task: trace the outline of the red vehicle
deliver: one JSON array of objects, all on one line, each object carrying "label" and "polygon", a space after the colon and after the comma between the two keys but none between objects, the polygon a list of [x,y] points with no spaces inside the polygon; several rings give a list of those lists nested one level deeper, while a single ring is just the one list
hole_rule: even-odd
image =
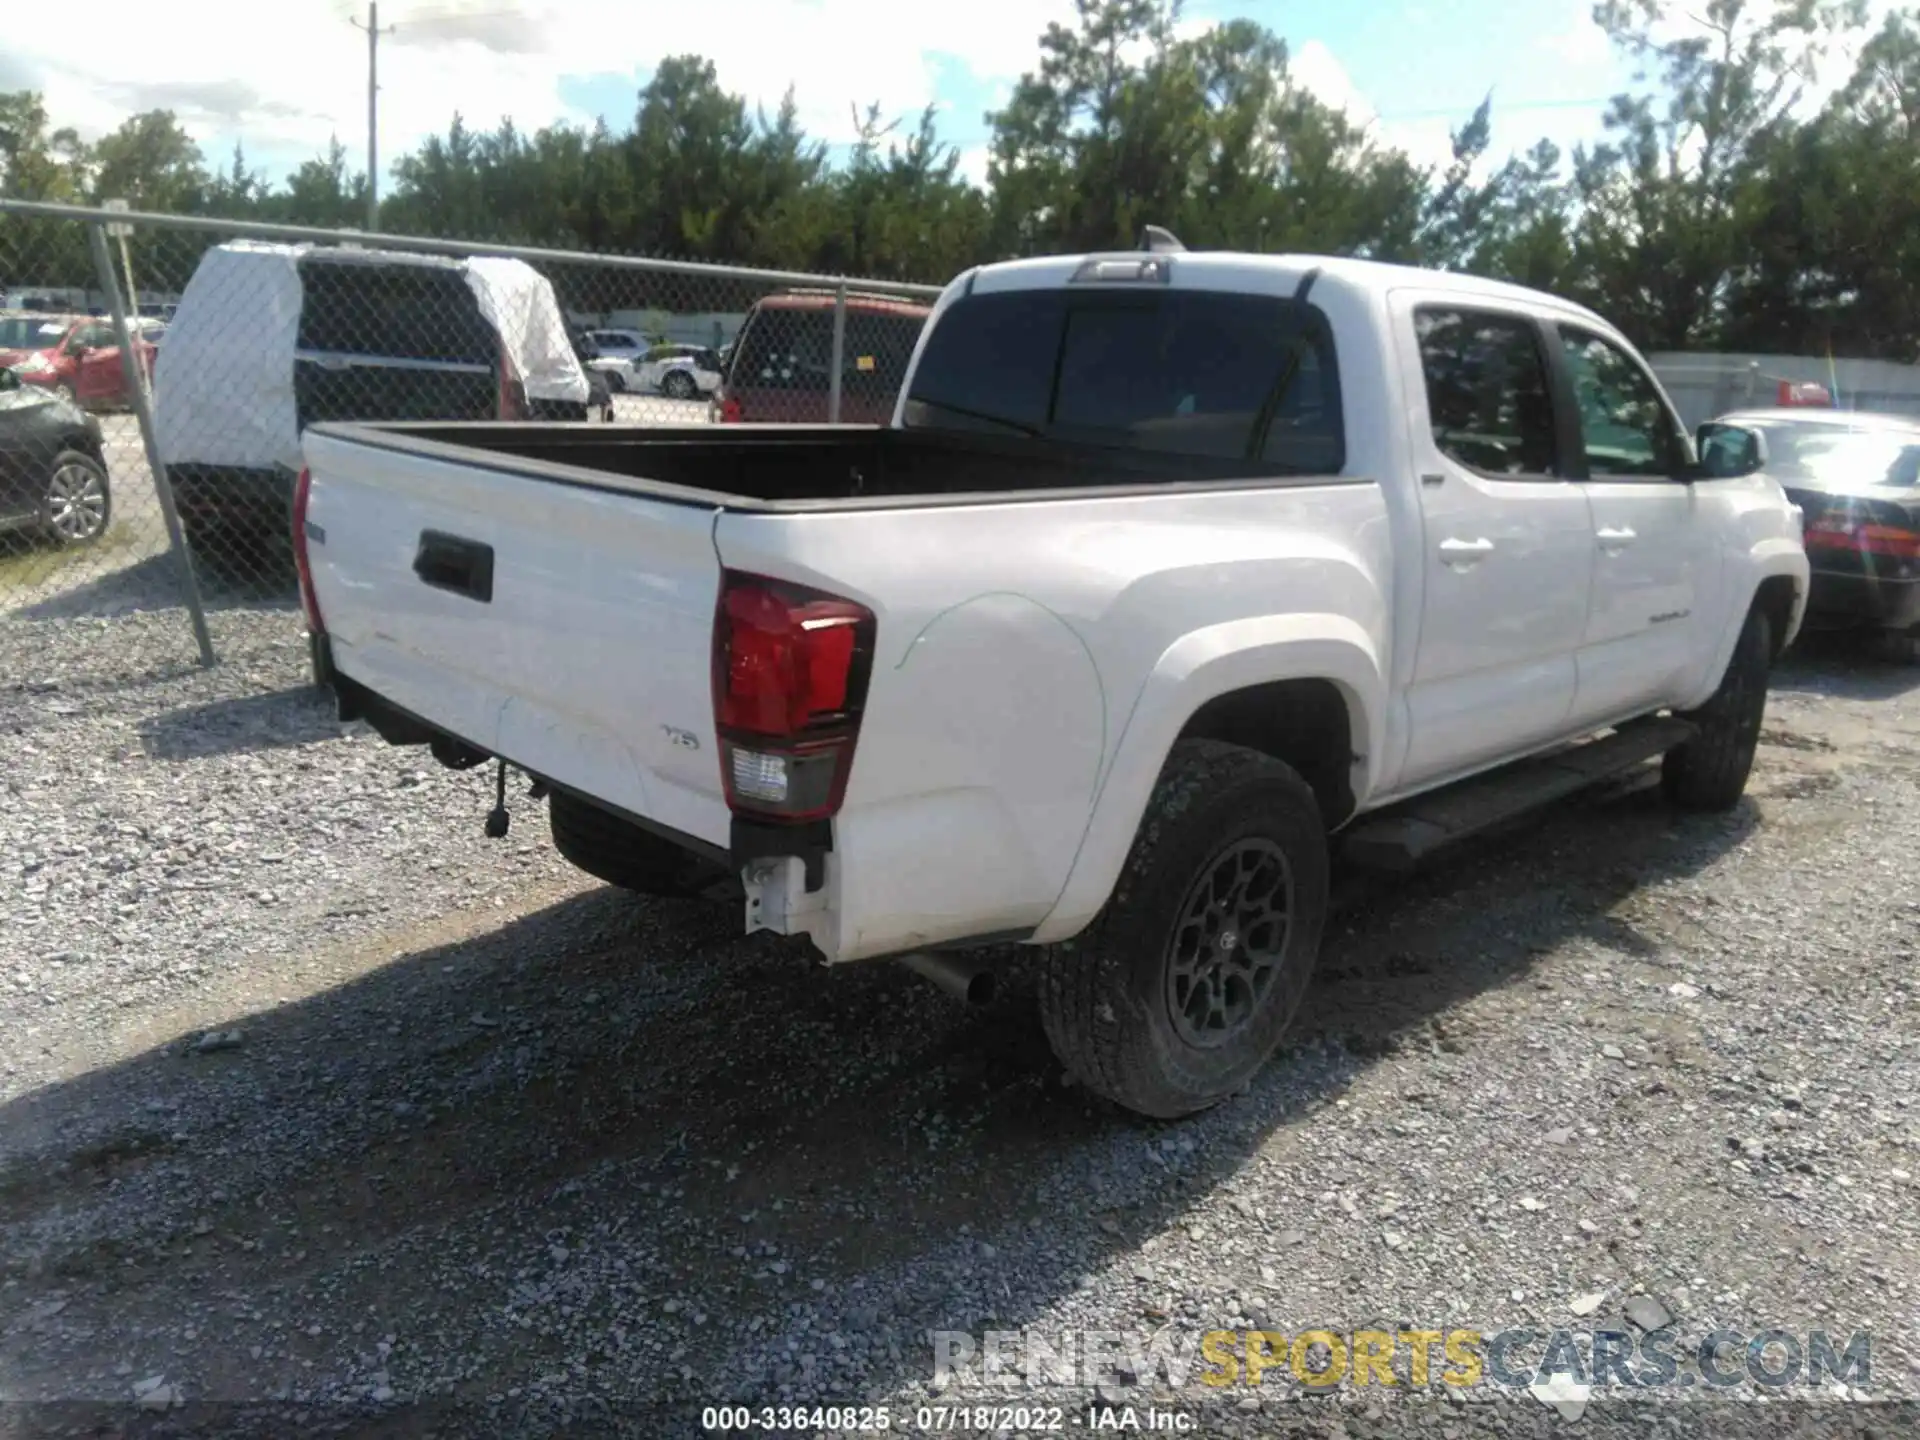
[{"label": "red vehicle", "polygon": [[[0,366],[15,370],[24,382],[57,391],[90,410],[127,408],[128,399],[120,349],[110,320],[85,315],[17,313],[0,315]],[[154,321],[134,321],[136,351],[151,383],[159,338],[165,327]]]},{"label": "red vehicle", "polygon": [[[829,422],[835,291],[790,291],[761,299],[748,312],[713,404],[714,419],[727,423],[823,424]],[[842,353],[840,420],[844,423],[885,425],[891,421],[897,395],[930,306],[894,297],[850,293],[847,298]]]}]

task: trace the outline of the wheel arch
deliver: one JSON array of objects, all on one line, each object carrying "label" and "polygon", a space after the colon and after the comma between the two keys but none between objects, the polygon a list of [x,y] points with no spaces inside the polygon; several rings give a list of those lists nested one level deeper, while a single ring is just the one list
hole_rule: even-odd
[{"label": "wheel arch", "polygon": [[1804,606],[1806,587],[1789,574],[1771,574],[1760,581],[1749,609],[1758,608],[1769,621],[1772,658],[1778,660],[1796,636]]},{"label": "wheel arch", "polygon": [[1053,909],[1031,936],[1037,944],[1066,939],[1086,925],[1104,905],[1124,866],[1162,769],[1176,742],[1196,738],[1224,740],[1279,758],[1297,769],[1315,793],[1329,827],[1343,823],[1365,799],[1383,742],[1386,679],[1378,647],[1360,624],[1339,615],[1257,617],[1218,625],[1187,635],[1166,650],[1144,684],[1099,784],[1082,841]]},{"label": "wheel arch", "polygon": [[1680,710],[1697,708],[1715,693],[1729,664],[1748,616],[1758,607],[1768,617],[1773,657],[1776,661],[1797,638],[1806,610],[1811,575],[1805,553],[1797,539],[1773,538],[1758,545],[1735,560],[1720,589],[1720,602],[1726,606],[1701,670],[1695,673],[1693,690],[1673,707]]},{"label": "wheel arch", "polygon": [[104,446],[101,439],[84,429],[74,428],[62,432],[57,442],[57,451],[77,451],[105,468]]},{"label": "wheel arch", "polygon": [[1216,695],[1198,707],[1175,738],[1217,740],[1253,750],[1289,764],[1311,787],[1329,829],[1350,819],[1356,805],[1353,773],[1363,742],[1354,731],[1355,698],[1334,681],[1318,676],[1270,680]]}]

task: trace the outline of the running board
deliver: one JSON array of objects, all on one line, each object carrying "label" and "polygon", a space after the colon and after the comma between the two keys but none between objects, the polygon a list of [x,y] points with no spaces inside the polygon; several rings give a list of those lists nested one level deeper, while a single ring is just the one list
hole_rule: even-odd
[{"label": "running board", "polygon": [[1634,722],[1600,739],[1581,743],[1466,780],[1362,818],[1341,834],[1340,853],[1349,863],[1370,869],[1407,873],[1441,848],[1521,816],[1630,769],[1689,740],[1697,730],[1690,721],[1664,717]]}]

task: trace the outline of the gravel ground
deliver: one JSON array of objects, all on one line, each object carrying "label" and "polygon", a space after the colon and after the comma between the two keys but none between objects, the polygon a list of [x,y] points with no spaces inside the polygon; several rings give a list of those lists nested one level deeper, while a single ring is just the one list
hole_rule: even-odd
[{"label": "gravel ground", "polygon": [[[1001,1001],[967,1011],[890,965],[823,974],[787,941],[738,938],[731,915],[618,895],[569,871],[549,849],[541,806],[521,800],[505,841],[482,838],[490,785],[338,723],[311,690],[289,616],[228,613],[220,670],[158,663],[136,682],[110,674],[118,644],[187,655],[177,612],[101,621],[54,614],[0,632],[0,1399],[1,1432],[168,1425],[176,1433],[692,1434],[715,1402],[891,1405],[896,1429],[935,1403],[1059,1404],[1076,1431],[1089,1401],[1181,1404],[1205,1435],[1916,1434],[1920,1385],[1920,1039],[1913,856],[1920,851],[1920,676],[1833,644],[1807,645],[1781,670],[1750,802],[1725,820],[1676,819],[1644,787],[1574,803],[1412,881],[1353,885],[1295,1039],[1249,1092],[1199,1120],[1163,1127],[1112,1114],[1061,1080],[1017,970]],[[1115,1331],[1190,1346],[1204,1330],[1658,1326],[1669,1319],[1686,1347],[1712,1329],[1873,1331],[1872,1376],[1809,1401],[1596,1394],[1588,1406],[1517,1392],[1341,1388],[1320,1396],[1277,1369],[1258,1387],[1167,1389],[1164,1374],[1037,1390],[936,1375],[929,1330]]]}]

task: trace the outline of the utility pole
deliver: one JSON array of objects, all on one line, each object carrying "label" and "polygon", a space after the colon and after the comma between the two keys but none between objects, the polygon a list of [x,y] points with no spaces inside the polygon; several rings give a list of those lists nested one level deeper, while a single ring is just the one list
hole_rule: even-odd
[{"label": "utility pole", "polygon": [[[367,165],[368,199],[367,229],[370,233],[378,230],[377,129],[378,97],[377,62],[378,40],[383,32],[378,22],[378,0],[369,0],[367,20],[364,25],[358,20],[350,21],[358,28],[364,28],[368,37],[368,104]],[[394,27],[388,26],[385,33],[391,33]]]}]

